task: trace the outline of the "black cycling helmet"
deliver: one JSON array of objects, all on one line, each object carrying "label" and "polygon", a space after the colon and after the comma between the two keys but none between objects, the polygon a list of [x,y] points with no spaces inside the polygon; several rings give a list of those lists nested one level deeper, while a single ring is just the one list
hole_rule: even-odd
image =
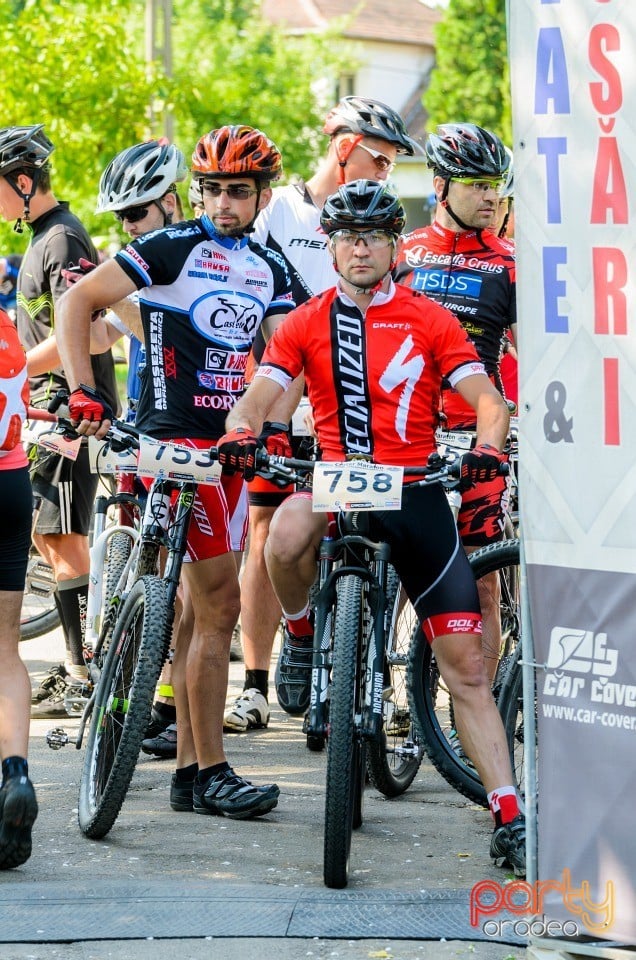
[{"label": "black cycling helmet", "polygon": [[29,168],[41,168],[46,162],[54,149],[54,145],[43,132],[44,124],[7,127],[0,129],[0,176],[5,176],[16,169]]},{"label": "black cycling helmet", "polygon": [[427,159],[427,165],[434,170],[435,174],[445,177],[471,177],[504,178],[510,164],[510,158],[502,142],[497,135],[472,123],[443,124],[437,128],[437,132],[427,138],[425,150]]},{"label": "black cycling helmet", "polygon": [[165,138],[137,144],[124,150],[113,158],[102,175],[100,182],[96,213],[122,210],[132,206],[140,206],[160,199],[178,182],[184,180],[187,173],[187,166],[183,153]]},{"label": "black cycling helmet", "polygon": [[[27,126],[16,126],[0,128],[0,176],[5,177],[12,188],[24,200],[24,211],[22,217],[17,219],[14,225],[15,232],[23,233],[22,220],[28,221],[30,217],[30,200],[36,191],[41,172],[55,146],[43,132],[43,124]],[[25,194],[18,186],[17,176],[22,171],[26,172],[31,180],[31,191]]]},{"label": "black cycling helmet", "polygon": [[346,96],[327,114],[323,132],[332,136],[339,132],[349,131],[364,136],[380,138],[395,145],[398,153],[412,156],[416,153],[422,153],[422,147],[408,135],[404,122],[397,112],[380,101],[353,96]]},{"label": "black cycling helmet", "polygon": [[406,220],[404,209],[398,197],[386,184],[371,180],[361,179],[350,182],[339,187],[338,191],[327,198],[322,211],[320,220],[323,230],[330,235],[340,229],[352,227],[361,227],[385,229],[397,237],[403,230]]}]

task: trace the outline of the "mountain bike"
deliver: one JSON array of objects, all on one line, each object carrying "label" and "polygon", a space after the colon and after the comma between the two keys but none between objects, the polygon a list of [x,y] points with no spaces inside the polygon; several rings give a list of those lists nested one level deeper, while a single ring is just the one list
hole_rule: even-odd
[{"label": "mountain bike", "polygon": [[[86,836],[96,839],[104,837],[116,822],[130,784],[150,716],[156,687],[170,644],[175,601],[186,545],[187,532],[198,483],[218,483],[219,467],[211,463],[208,453],[176,444],[159,442],[140,433],[133,425],[115,420],[107,433],[106,445],[128,455],[131,450],[139,455],[139,472],[154,476],[137,536],[121,565],[116,590],[122,592],[115,607],[116,614],[106,630],[103,626],[88,673],[94,688],[83,713],[76,748],[81,749],[85,725],[89,726],[80,784],[78,814],[80,828]],[[75,433],[69,421],[60,420],[58,430]],[[159,573],[161,551],[166,558]]]},{"label": "mountain bike", "polygon": [[302,484],[301,473],[313,474],[314,507],[319,475],[321,492],[330,480],[334,506],[348,506],[337,514],[337,535],[323,538],[319,549],[310,704],[305,723],[308,736],[326,742],[326,769],[323,874],[325,885],[338,889],[347,885],[353,831],[363,823],[363,798],[367,767],[376,786],[388,796],[397,796],[407,788],[418,771],[423,753],[414,734],[406,691],[405,672],[413,611],[403,598],[396,575],[390,563],[390,546],[384,541],[374,541],[369,534],[367,509],[399,508],[404,477],[419,477],[413,483],[442,482],[452,486],[460,482],[451,476],[452,467],[439,458],[435,467],[401,468],[385,467],[358,460],[334,464],[268,457],[268,470],[276,469],[277,462],[297,470],[292,479]]}]

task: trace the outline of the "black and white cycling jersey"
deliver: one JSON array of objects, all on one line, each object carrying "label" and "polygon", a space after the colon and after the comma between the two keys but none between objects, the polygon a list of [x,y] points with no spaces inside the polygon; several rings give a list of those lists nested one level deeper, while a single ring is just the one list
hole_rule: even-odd
[{"label": "black and white cycling jersey", "polygon": [[197,220],[187,221],[145,235],[127,245],[114,258],[139,289],[139,300],[147,354],[136,421],[140,430],[156,437],[217,438],[223,434],[226,415],[242,394],[247,357],[254,338],[262,323],[272,316],[288,313],[295,306],[289,270],[281,256],[248,238],[229,238],[218,235],[207,215]]}]

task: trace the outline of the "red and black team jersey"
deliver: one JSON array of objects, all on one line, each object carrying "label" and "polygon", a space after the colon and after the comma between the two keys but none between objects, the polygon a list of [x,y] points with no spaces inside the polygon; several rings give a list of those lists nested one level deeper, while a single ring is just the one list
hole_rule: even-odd
[{"label": "red and black team jersey", "polygon": [[[508,328],[516,322],[516,302],[515,291],[516,277],[514,248],[508,241],[499,238],[489,231],[466,231],[459,233],[443,228],[436,222],[404,236],[397,260],[395,279],[445,306],[455,314],[472,340],[488,374],[503,394],[499,371],[502,340]],[[449,426],[474,423],[474,414],[460,396],[447,390],[448,385],[444,384],[442,402]]]},{"label": "red and black team jersey", "polygon": [[466,376],[485,371],[464,329],[449,312],[414,291],[391,284],[388,294],[377,293],[364,314],[338,286],[320,294],[287,315],[269,342],[257,375],[272,378],[285,389],[304,370],[317,436],[325,460],[341,460],[348,455],[362,455],[378,463],[412,466],[421,465],[435,448],[434,430],[438,420],[439,386],[443,376],[453,385]]}]

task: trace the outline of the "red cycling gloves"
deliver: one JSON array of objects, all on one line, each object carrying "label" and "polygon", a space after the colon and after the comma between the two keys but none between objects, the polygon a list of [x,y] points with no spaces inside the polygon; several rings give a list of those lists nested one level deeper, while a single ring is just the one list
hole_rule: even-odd
[{"label": "red cycling gloves", "polygon": [[[257,449],[263,449],[271,456],[292,457],[287,424],[277,422],[265,421],[262,431],[258,438],[250,429],[241,427],[233,429],[219,439],[217,444],[219,461],[225,474],[242,473],[246,481],[252,480],[255,475]],[[267,478],[268,474],[263,472],[263,476]],[[285,486],[289,481],[285,480]]]},{"label": "red cycling gloves", "polygon": [[84,420],[98,422],[104,420],[114,420],[114,412],[110,406],[95,389],[84,384],[80,384],[78,388],[71,393],[68,402],[71,420],[76,424]]},{"label": "red cycling gloves", "polygon": [[499,452],[496,447],[486,444],[481,444],[461,456],[460,467],[460,490],[468,490],[479,482],[490,481],[496,478],[502,471],[502,464],[507,461],[507,455]]},{"label": "red cycling gloves", "polygon": [[240,427],[229,431],[217,441],[218,459],[225,474],[243,473],[245,480],[252,480],[255,474],[255,457],[257,448],[259,444],[257,436],[247,428]]}]

